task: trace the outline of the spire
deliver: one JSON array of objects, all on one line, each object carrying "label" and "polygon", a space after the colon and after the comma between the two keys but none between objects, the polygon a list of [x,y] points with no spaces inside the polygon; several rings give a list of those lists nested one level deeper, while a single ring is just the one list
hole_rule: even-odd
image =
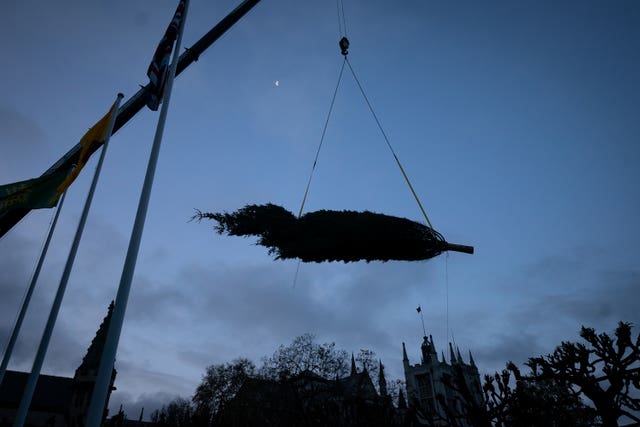
[{"label": "spire", "polygon": [[403,362],[406,362],[406,364],[410,363],[407,355],[405,343],[403,341],[402,345],[403,357]]},{"label": "spire", "polygon": [[398,409],[407,409],[407,406],[406,402],[402,389],[399,390],[398,403]]},{"label": "spire", "polygon": [[351,371],[350,375],[353,376],[354,376],[357,374],[357,370],[355,362],[355,359],[353,354],[352,352],[351,365]]},{"label": "spire", "polygon": [[442,363],[446,363],[446,360],[445,355],[443,349],[441,353],[442,355]]},{"label": "spire", "polygon": [[108,308],[108,312],[106,316],[103,320],[84,357],[81,364],[76,371],[76,377],[88,375],[95,376],[97,373],[105,344],[108,328],[111,321],[114,305],[114,301],[111,302]]},{"label": "spire", "polygon": [[457,361],[454,352],[451,342],[449,343],[450,357],[450,361],[452,364],[457,363]]},{"label": "spire", "polygon": [[458,358],[459,363],[464,364],[464,362],[460,353],[460,351],[458,347],[456,345],[457,356],[457,360]]},{"label": "spire", "polygon": [[469,352],[469,356],[470,362],[469,364],[474,367],[476,367],[475,362],[472,355],[470,349]]},{"label": "spire", "polygon": [[435,346],[432,335],[429,336],[430,340],[430,350],[432,354],[437,355],[437,353],[435,347]]},{"label": "spire", "polygon": [[387,392],[387,386],[386,379],[384,373],[384,367],[380,359],[379,364],[379,388],[380,394],[382,397],[386,397],[388,393]]}]

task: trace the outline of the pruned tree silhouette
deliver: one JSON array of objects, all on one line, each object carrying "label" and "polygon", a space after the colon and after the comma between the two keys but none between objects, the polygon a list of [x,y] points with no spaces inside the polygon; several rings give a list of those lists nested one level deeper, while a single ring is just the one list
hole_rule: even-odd
[{"label": "pruned tree silhouette", "polygon": [[617,427],[621,421],[625,425],[640,425],[640,333],[633,341],[630,323],[619,322],[613,337],[605,333],[598,333],[592,328],[582,327],[580,334],[585,343],[562,342],[550,355],[530,358],[526,364],[530,371],[524,375],[513,362],[508,362],[505,369],[493,375],[485,375],[481,402],[477,402],[464,378],[461,368],[454,365],[454,376],[445,379],[445,384],[457,393],[456,408],[442,396],[438,396],[438,401],[443,410],[434,420],[437,425],[487,427],[590,426]]},{"label": "pruned tree silhouette", "polygon": [[619,322],[614,338],[605,333],[597,334],[593,328],[582,327],[580,335],[587,343],[563,342],[553,353],[543,357],[530,358],[527,364],[532,370],[536,378],[543,380],[553,379],[564,382],[575,388],[576,392],[590,400],[595,407],[603,427],[618,426],[619,419],[626,418],[640,424],[640,333],[633,342],[630,323]]}]

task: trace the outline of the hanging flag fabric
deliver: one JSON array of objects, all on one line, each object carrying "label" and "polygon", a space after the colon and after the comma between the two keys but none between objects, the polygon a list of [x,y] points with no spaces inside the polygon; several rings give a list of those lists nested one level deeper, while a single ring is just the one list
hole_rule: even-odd
[{"label": "hanging flag fabric", "polygon": [[164,90],[169,69],[170,60],[175,40],[176,40],[183,16],[184,10],[184,0],[180,0],[174,16],[156,50],[148,69],[147,74],[150,80],[150,90],[146,105],[152,110],[156,112],[162,100]]},{"label": "hanging flag fabric", "polygon": [[61,169],[34,179],[27,180],[0,186],[0,215],[9,212],[10,210],[24,208],[28,209],[45,208],[49,208],[55,206],[58,201],[59,195],[56,190],[67,177],[71,171],[71,167],[67,169]]},{"label": "hanging flag fabric", "polygon": [[107,136],[109,122],[112,115],[118,113],[115,103],[108,113],[93,126],[80,140],[81,150],[75,163],[75,169],[71,163],[64,163],[60,166],[37,178],[8,184],[0,186],[0,217],[16,209],[28,209],[49,208],[56,205],[60,196],[70,186],[92,154],[103,144]]},{"label": "hanging flag fabric", "polygon": [[56,194],[56,199],[73,183],[88,160],[93,153],[104,144],[105,139],[109,137],[108,133],[110,120],[113,114],[117,114],[117,104],[114,103],[108,113],[104,116],[84,135],[80,141],[82,147],[75,167],[62,183],[57,187]]}]

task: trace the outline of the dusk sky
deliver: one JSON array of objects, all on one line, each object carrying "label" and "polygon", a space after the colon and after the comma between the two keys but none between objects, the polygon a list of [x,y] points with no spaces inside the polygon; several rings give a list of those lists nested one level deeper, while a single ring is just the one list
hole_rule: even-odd
[{"label": "dusk sky", "polygon": [[[348,351],[370,348],[383,360],[389,379],[402,378],[401,345],[406,341],[411,363],[418,363],[422,329],[416,307],[422,305],[426,329],[441,351],[453,336],[466,360],[469,349],[483,374],[501,369],[509,359],[520,365],[529,357],[549,353],[563,340],[577,340],[581,324],[612,333],[620,320],[640,325],[640,11],[639,1],[517,1],[344,0],[348,36],[351,42],[349,58],[435,228],[450,242],[475,246],[475,255],[453,253],[422,262],[301,264],[296,286],[292,285],[298,261],[275,261],[253,239],[216,235],[210,222],[188,222],[195,211],[233,211],[247,204],[275,203],[298,212],[342,61],[336,3],[332,0],[264,0],[176,79],[136,271],[116,361],[117,377],[110,413],[122,403],[131,418],[144,406],[147,414],[175,396],[191,397],[207,366],[246,356],[256,361],[307,331]],[[74,145],[108,109],[120,91],[126,100],[147,83],[146,70],[178,0],[106,0],[49,2],[26,0],[3,4],[0,122],[0,185],[39,176]],[[158,115],[145,108],[113,137],[43,370],[45,374],[72,376],[116,294]],[[304,210],[372,210],[420,221],[424,219],[350,74],[345,72]],[[69,192],[9,369],[29,372],[61,274],[98,157],[94,155]],[[55,210],[34,210],[0,241],[0,347],[3,351]],[[188,48],[238,4],[240,0],[192,0],[182,45]]]}]

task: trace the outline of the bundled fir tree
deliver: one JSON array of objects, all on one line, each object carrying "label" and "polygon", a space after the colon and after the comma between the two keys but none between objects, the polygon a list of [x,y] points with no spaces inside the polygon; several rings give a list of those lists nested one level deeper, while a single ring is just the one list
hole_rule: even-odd
[{"label": "bundled fir tree", "polygon": [[248,205],[232,213],[205,213],[197,210],[194,220],[213,219],[219,223],[215,228],[219,234],[225,233],[232,236],[258,236],[258,244],[269,248],[269,253],[276,256],[276,259],[289,259],[298,258],[305,262],[341,261],[348,262],[364,260],[368,262],[373,261],[405,260],[412,261],[429,259],[447,251],[473,253],[473,247],[448,243],[437,231],[423,224],[408,219],[366,211],[338,211],[322,210],[305,214],[298,218],[281,206],[270,204],[264,205]]}]

